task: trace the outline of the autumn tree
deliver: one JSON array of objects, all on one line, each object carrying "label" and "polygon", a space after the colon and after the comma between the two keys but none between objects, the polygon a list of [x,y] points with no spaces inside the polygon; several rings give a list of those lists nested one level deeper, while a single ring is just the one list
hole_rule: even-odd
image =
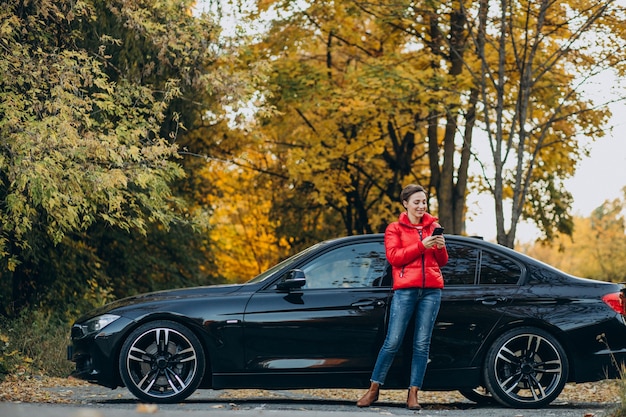
[{"label": "autumn tree", "polygon": [[480,123],[487,135],[490,160],[483,163],[489,166],[484,179],[486,187],[493,196],[495,203],[497,238],[499,243],[513,248],[518,222],[523,218],[533,220],[548,239],[558,232],[568,234],[572,233],[571,196],[563,187],[563,180],[573,175],[577,161],[585,155],[585,148],[580,144],[587,138],[600,138],[610,114],[603,99],[594,101],[584,94],[594,75],[611,70],[623,76],[625,35],[622,23],[625,17],[623,8],[613,1],[554,2],[549,0],[533,1],[508,0],[498,3],[483,0],[466,13],[473,13],[470,35],[480,63],[479,68],[469,66],[478,89],[481,106]]},{"label": "autumn tree", "polygon": [[[272,178],[264,178],[255,170],[238,166],[229,161],[214,162],[206,164],[202,174],[211,179],[211,192],[207,193],[201,201],[211,206],[211,216],[209,220],[211,227],[209,234],[215,259],[224,278],[232,282],[243,282],[265,271],[285,257],[291,247],[290,243],[277,237],[276,231],[281,220],[272,218],[272,205],[282,192],[276,185]],[[254,159],[257,167],[265,160],[263,155],[251,151],[247,154]]]},{"label": "autumn tree", "polygon": [[[481,184],[493,195],[495,203],[497,240],[504,245],[513,247],[518,221],[523,218],[533,220],[548,238],[557,232],[571,233],[571,195],[562,188],[563,179],[573,175],[576,163],[586,152],[580,142],[601,137],[609,115],[606,98],[593,101],[583,94],[595,75],[611,69],[622,75],[624,34],[621,24],[625,11],[614,1],[580,3],[515,1],[493,2],[485,0],[479,2],[447,1],[405,2],[353,2],[372,16],[386,21],[393,30],[399,29],[407,35],[407,44],[429,52],[431,72],[422,72],[422,83],[433,98],[425,103],[428,129],[428,160],[430,171],[430,185],[437,197],[439,217],[453,234],[464,231],[466,193],[468,189],[468,170],[472,152],[478,152],[477,162],[485,176]],[[485,154],[491,155],[490,161],[483,158]]]},{"label": "autumn tree", "polygon": [[268,143],[277,144],[274,148],[292,180],[290,190],[299,190],[294,184],[301,184],[306,193],[299,200],[309,199],[309,206],[315,208],[318,202],[331,209],[344,225],[344,233],[369,233],[382,230],[388,222],[394,220],[401,206],[394,204],[401,188],[409,182],[425,184],[437,200],[431,208],[446,226],[449,233],[464,233],[465,208],[478,90],[473,87],[471,73],[464,68],[474,56],[468,53],[467,17],[462,4],[457,2],[327,2],[297,3],[276,1],[258,3],[260,10],[271,9],[277,16],[263,41],[256,46],[260,59],[269,59],[274,69],[270,102],[282,114],[264,123]]},{"label": "autumn tree", "polygon": [[471,47],[467,9],[473,2],[455,1],[437,1],[403,2],[390,1],[366,2],[355,0],[355,4],[369,16],[381,21],[391,30],[402,33],[403,44],[399,47],[414,49],[423,57],[424,65],[414,65],[412,71],[415,75],[409,87],[414,94],[420,94],[421,100],[410,103],[410,110],[413,116],[425,129],[426,154],[423,163],[429,171],[424,184],[436,197],[438,217],[448,233],[461,235],[465,232],[466,198],[470,178],[469,172],[476,121],[477,104],[479,100],[478,90],[471,75],[476,58]]},{"label": "autumn tree", "polygon": [[[345,143],[340,132],[359,132],[358,143],[369,143],[362,132],[373,132],[401,113],[411,122],[395,124],[412,130],[395,138],[418,138],[394,149],[394,132],[379,129],[379,137],[390,142],[383,152],[398,149],[411,168],[407,177],[427,182],[437,198],[437,212],[452,233],[464,232],[465,201],[472,153],[488,147],[492,160],[474,160],[487,169],[481,186],[494,195],[498,242],[512,247],[519,219],[533,219],[547,236],[572,230],[569,212],[571,197],[562,187],[562,180],[573,174],[577,160],[585,154],[580,137],[600,138],[608,113],[602,102],[592,102],[582,94],[587,80],[607,67],[620,71],[621,11],[613,1],[570,4],[560,2],[488,1],[361,2],[356,0],[339,2],[257,2],[260,11],[271,10],[276,17],[262,45],[280,75],[282,66],[294,65],[275,81],[283,106],[289,93],[295,102],[293,118],[285,110],[285,117],[312,130],[318,128],[312,109],[327,108],[331,110],[321,118],[327,123],[344,110],[356,118],[366,102],[382,116],[354,123],[339,125],[323,132],[328,147]],[[386,168],[398,174],[401,160],[391,160]],[[338,189],[358,191],[345,180]],[[415,149],[415,143],[425,144],[424,154]],[[322,172],[319,183],[330,184]],[[324,152],[313,152],[308,157],[323,156]],[[359,101],[342,101],[350,95]],[[358,78],[362,84],[349,82]],[[479,131],[481,142],[475,142]]]},{"label": "autumn tree", "polygon": [[261,40],[251,47],[253,59],[269,62],[272,67],[264,103],[275,110],[271,118],[258,117],[253,131],[265,150],[274,156],[274,164],[270,167],[272,182],[284,190],[284,195],[273,204],[282,215],[282,236],[297,240],[304,235],[313,241],[341,234],[370,233],[383,230],[385,225],[396,218],[401,207],[397,200],[401,186],[409,182],[427,183],[428,167],[424,160],[426,127],[425,118],[416,117],[412,106],[417,107],[427,99],[424,90],[415,87],[421,74],[414,67],[428,68],[429,60],[418,51],[399,53],[405,43],[402,32],[392,30],[380,19],[373,19],[351,4],[339,2],[313,2],[301,8],[290,2],[272,2],[273,11],[278,14],[267,33],[256,37]]}]

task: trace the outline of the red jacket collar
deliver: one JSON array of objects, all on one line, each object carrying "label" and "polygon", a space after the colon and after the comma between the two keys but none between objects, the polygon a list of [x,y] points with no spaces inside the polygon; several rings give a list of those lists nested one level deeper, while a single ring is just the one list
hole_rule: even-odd
[{"label": "red jacket collar", "polygon": [[422,217],[421,223],[417,224],[412,224],[409,219],[407,212],[402,212],[399,217],[399,223],[403,225],[416,228],[419,227],[427,228],[438,220],[438,218],[428,213],[424,213]]}]

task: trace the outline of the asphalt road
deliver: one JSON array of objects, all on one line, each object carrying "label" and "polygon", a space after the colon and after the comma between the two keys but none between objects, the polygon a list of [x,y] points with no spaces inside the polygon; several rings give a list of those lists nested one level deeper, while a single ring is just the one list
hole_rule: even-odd
[{"label": "asphalt road", "polygon": [[468,401],[441,404],[429,403],[422,403],[423,409],[419,411],[407,410],[402,402],[382,401],[369,408],[357,408],[353,399],[328,400],[318,398],[298,392],[284,391],[273,391],[268,395],[243,397],[223,391],[199,390],[184,402],[177,404],[153,405],[140,403],[125,389],[111,390],[96,386],[79,387],[59,387],[56,393],[66,398],[71,404],[0,403],[0,417],[135,417],[145,415],[176,417],[228,417],[251,416],[292,417],[338,417],[409,416],[413,415],[439,417],[609,417],[616,404],[586,403],[571,403],[556,401],[546,408],[537,410],[512,409],[495,406],[479,406]]}]

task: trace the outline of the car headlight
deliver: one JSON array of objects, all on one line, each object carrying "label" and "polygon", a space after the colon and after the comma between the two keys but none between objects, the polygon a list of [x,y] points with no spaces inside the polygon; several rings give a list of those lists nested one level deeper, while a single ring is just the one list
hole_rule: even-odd
[{"label": "car headlight", "polygon": [[82,337],[98,332],[111,323],[115,321],[120,318],[120,316],[111,314],[103,314],[105,315],[98,316],[91,319],[82,324],[79,325],[82,332]]}]

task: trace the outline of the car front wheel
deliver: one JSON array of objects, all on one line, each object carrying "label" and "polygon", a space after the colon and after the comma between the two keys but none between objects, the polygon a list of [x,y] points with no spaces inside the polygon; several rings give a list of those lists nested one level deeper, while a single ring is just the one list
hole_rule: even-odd
[{"label": "car front wheel", "polygon": [[123,344],[119,361],[120,372],[122,380],[131,393],[141,400],[146,402],[167,403],[179,402],[191,395],[198,387],[204,375],[205,363],[205,356],[201,345],[198,339],[188,328],[172,321],[161,320],[144,324],[132,332]]},{"label": "car front wheel", "polygon": [[550,403],[561,393],[567,380],[569,364],[564,350],[559,342],[550,334],[540,329],[531,327],[523,327],[510,330],[500,336],[492,345],[487,353],[484,371],[484,377],[488,390],[497,401],[504,405],[517,408],[540,408]]}]

